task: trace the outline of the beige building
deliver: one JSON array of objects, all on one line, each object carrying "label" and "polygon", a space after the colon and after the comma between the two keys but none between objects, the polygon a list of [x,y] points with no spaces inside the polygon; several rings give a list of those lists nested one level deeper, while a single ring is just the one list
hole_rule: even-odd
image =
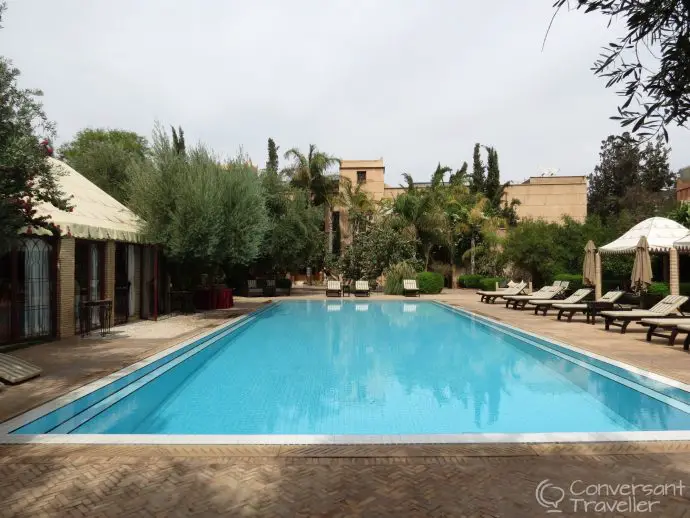
[{"label": "beige building", "polygon": [[[550,176],[546,177],[532,177],[522,183],[508,185],[505,190],[503,201],[508,204],[513,198],[521,201],[516,208],[518,215],[521,219],[543,219],[550,222],[560,222],[563,215],[567,215],[578,221],[583,221],[587,214],[587,183],[586,176]],[[342,160],[339,173],[341,179],[348,178],[353,186],[360,185],[363,191],[369,193],[374,200],[392,199],[406,190],[402,186],[393,187],[385,183],[385,166],[382,158],[377,160]],[[333,215],[333,232],[339,232],[340,240],[335,243],[344,243],[348,241],[347,230],[347,214],[343,208],[336,208]],[[429,183],[415,183],[419,187],[426,187]]]},{"label": "beige building", "polygon": [[[339,174],[342,184],[342,179],[348,179],[353,186],[361,186],[362,191],[366,192],[376,201],[380,201],[383,199],[392,199],[405,189],[399,187],[392,187],[384,183],[385,171],[385,166],[382,158],[376,160],[341,160]],[[342,208],[336,208],[333,215],[333,226],[334,232],[338,232],[340,237],[339,243],[346,243],[349,239],[347,232],[348,225],[347,216],[347,212]]]},{"label": "beige building", "polygon": [[508,185],[504,191],[503,200],[507,204],[513,199],[519,200],[520,204],[515,208],[520,219],[543,219],[550,222],[560,222],[563,216],[567,215],[578,221],[584,221],[587,215],[587,181],[586,176],[548,176],[546,177],[532,177],[522,183]]}]

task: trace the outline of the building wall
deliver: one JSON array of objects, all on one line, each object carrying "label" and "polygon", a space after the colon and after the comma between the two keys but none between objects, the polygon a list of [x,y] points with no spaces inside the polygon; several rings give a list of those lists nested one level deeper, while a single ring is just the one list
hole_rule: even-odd
[{"label": "building wall", "polygon": [[504,193],[503,202],[508,203],[513,199],[518,199],[521,203],[516,208],[517,213],[520,218],[543,219],[550,222],[560,222],[564,214],[578,221],[584,221],[587,215],[587,184],[585,176],[562,177],[534,177],[521,184],[516,184],[507,186]]},{"label": "building wall", "polygon": [[[75,294],[75,248],[76,240],[71,237],[62,237],[59,242],[58,257],[57,302],[57,338],[67,338],[75,335],[77,331],[75,324],[76,320],[77,301]],[[104,245],[103,282],[103,294],[105,299],[114,300],[115,290],[115,241],[106,241]],[[139,290],[137,286],[137,295],[135,299],[135,315],[139,314],[140,307],[139,298]],[[140,260],[135,261],[135,280],[140,274]]]},{"label": "building wall", "polygon": [[406,189],[402,187],[394,187],[386,186],[384,189],[384,193],[383,198],[386,199],[393,199],[404,192],[405,192]]},{"label": "building wall", "polygon": [[690,200],[690,180],[678,179],[676,189],[676,197],[677,201],[686,201]]},{"label": "building wall", "polygon": [[[340,188],[343,189],[344,184],[343,179],[349,179],[354,189],[358,185],[357,178],[357,172],[364,171],[367,179],[361,185],[361,189],[372,197],[375,201],[379,201],[383,198],[385,186],[384,182],[385,168],[382,158],[378,160],[342,160],[340,166],[339,174],[340,178]],[[346,211],[341,207],[335,207],[334,210],[340,213],[340,218],[339,227],[341,238],[341,247],[349,243],[350,237],[348,234],[348,216]]]},{"label": "building wall", "polygon": [[368,160],[364,161],[350,160],[345,160],[341,161],[339,174],[341,179],[346,178],[351,181],[353,187],[357,185],[357,171],[363,171],[366,173],[366,180],[362,185],[362,190],[370,194],[374,200],[379,201],[383,198],[385,185],[384,182],[385,169],[382,158],[378,160]]}]

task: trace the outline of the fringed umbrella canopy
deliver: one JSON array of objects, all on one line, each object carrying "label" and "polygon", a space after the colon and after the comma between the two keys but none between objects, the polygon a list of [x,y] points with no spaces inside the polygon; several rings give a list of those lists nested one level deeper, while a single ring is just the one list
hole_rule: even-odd
[{"label": "fringed umbrella canopy", "polygon": [[644,289],[650,285],[652,281],[652,276],[651,261],[649,253],[649,249],[646,237],[642,236],[637,244],[631,278],[632,285],[638,288],[638,290]]},{"label": "fringed umbrella canopy", "polygon": [[585,247],[585,253],[583,263],[583,281],[584,285],[592,286],[596,284],[596,247],[593,241],[589,240]]}]

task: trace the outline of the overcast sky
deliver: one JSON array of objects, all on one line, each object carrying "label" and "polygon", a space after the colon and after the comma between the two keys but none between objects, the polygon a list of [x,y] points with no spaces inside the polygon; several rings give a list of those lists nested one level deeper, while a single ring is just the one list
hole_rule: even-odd
[{"label": "overcast sky", "polygon": [[[404,171],[419,181],[427,180],[438,162],[455,167],[471,161],[474,142],[497,147],[503,180],[520,180],[552,167],[564,175],[587,174],[596,165],[600,141],[619,127],[610,119],[619,99],[589,70],[601,47],[615,35],[600,16],[564,12],[557,17],[543,53],[540,47],[552,13],[552,0],[242,0],[120,0],[113,2],[86,0],[9,0],[0,40],[0,53],[12,59],[22,72],[22,86],[43,88],[45,108],[58,127],[58,144],[83,127],[124,128],[150,137],[154,121],[182,126],[188,141],[203,141],[222,155],[233,155],[240,145],[260,167],[265,163],[267,137],[274,137],[282,152],[295,145],[306,151],[309,142],[343,159],[385,159],[387,183],[397,185]],[[690,131],[671,128],[672,168],[690,165]]]}]

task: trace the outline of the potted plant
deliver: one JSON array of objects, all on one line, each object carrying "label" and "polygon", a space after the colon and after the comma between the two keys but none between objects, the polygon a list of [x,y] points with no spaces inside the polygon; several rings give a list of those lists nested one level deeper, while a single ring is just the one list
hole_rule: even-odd
[{"label": "potted plant", "polygon": [[669,284],[663,282],[652,282],[650,286],[645,291],[641,291],[640,296],[640,305],[642,309],[649,309],[662,300],[662,299],[670,294]]}]

